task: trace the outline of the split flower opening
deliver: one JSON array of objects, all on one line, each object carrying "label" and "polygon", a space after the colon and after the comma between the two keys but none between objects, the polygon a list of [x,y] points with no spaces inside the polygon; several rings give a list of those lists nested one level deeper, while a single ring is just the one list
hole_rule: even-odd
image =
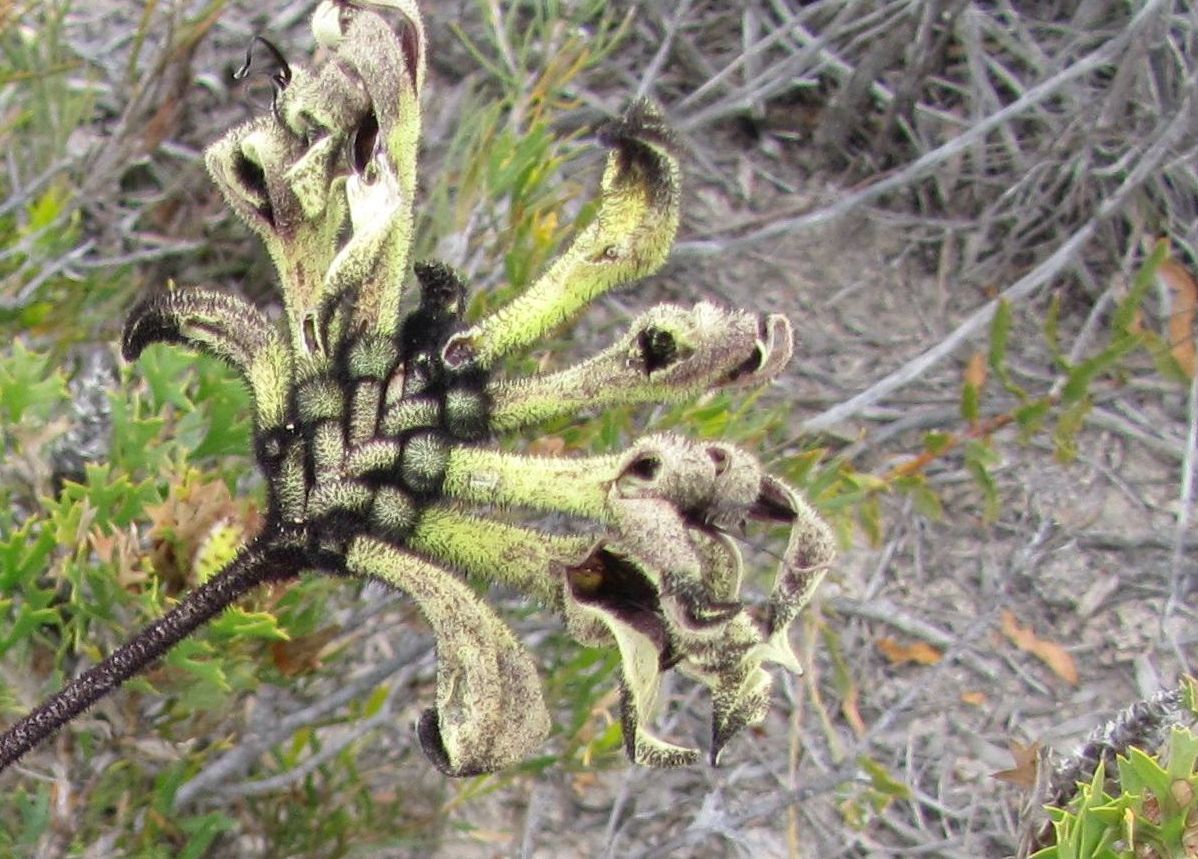
[{"label": "split flower opening", "polygon": [[[650,728],[663,672],[674,668],[711,689],[713,717],[709,754],[713,764],[732,735],[763,718],[771,701],[768,662],[799,671],[787,632],[834,556],[830,531],[794,489],[764,471],[752,455],[734,445],[659,434],[640,439],[622,456],[534,457],[500,452],[488,444],[493,437],[588,408],[681,401],[715,389],[761,385],[776,376],[792,356],[792,331],[786,319],[715,307],[662,305],[644,312],[610,348],[570,369],[511,380],[498,371],[504,359],[528,348],[605,293],[654,273],[666,259],[678,223],[679,173],[673,136],[651,104],[639,100],[599,135],[609,150],[595,219],[521,296],[473,324],[463,321],[466,287],[449,266],[410,261],[426,42],[420,16],[412,0],[324,1],[312,19],[313,33],[329,59],[315,71],[288,64],[270,42],[262,41],[279,66],[271,111],[228,133],[205,154],[212,176],[237,214],[263,238],[277,268],[284,300],[284,331],[240,297],[204,289],[173,289],[148,296],[133,310],[126,326],[122,353],[131,362],[152,342],[174,342],[216,355],[238,370],[253,395],[255,456],[269,487],[265,527],[229,565],[168,615],[0,738],[0,766],[146,664],[256,583],[315,573],[378,579],[414,598],[437,638],[437,702],[420,719],[418,734],[426,754],[445,774],[470,775],[503,768],[535,752],[550,728],[534,657],[462,577],[466,573],[517,589],[562,612],[571,635],[584,644],[618,646],[622,673],[622,719],[628,753],[638,763],[669,766],[694,762],[700,751],[657,737]],[[743,562],[732,535],[751,522],[789,526],[790,537],[768,597],[758,606],[742,601]],[[561,536],[487,518],[487,507],[565,514],[595,523],[599,537]],[[415,310],[404,311],[409,269],[420,291]]]}]

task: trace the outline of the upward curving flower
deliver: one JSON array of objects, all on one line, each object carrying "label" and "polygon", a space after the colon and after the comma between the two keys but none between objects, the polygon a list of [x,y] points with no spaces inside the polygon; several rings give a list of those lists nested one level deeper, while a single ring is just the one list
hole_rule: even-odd
[{"label": "upward curving flower", "polygon": [[[801,497],[739,447],[663,434],[643,438],[623,455],[582,458],[516,456],[486,446],[491,437],[588,407],[683,400],[716,388],[759,385],[775,376],[792,356],[789,322],[701,303],[690,309],[664,304],[643,313],[614,345],[577,367],[528,378],[506,379],[497,371],[504,358],[527,348],[604,293],[656,271],[667,256],[678,223],[679,175],[674,139],[654,107],[639,101],[599,136],[609,149],[596,218],[525,293],[475,324],[464,323],[465,287],[454,271],[436,262],[413,265],[420,298],[405,314],[426,44],[421,18],[412,0],[324,1],[311,25],[329,59],[314,71],[280,65],[272,110],[227,134],[206,152],[210,172],[235,211],[264,239],[278,270],[286,308],[282,332],[242,298],[198,288],[151,294],[131,312],[122,351],[132,361],[152,342],[170,341],[215,354],[237,369],[253,394],[255,456],[269,486],[266,526],[227,567],[158,621],[0,737],[2,768],[257,584],[312,573],[377,578],[413,597],[438,638],[436,706],[423,714],[417,731],[426,754],[445,774],[467,775],[496,770],[529,755],[545,738],[550,724],[532,655],[460,576],[467,572],[516,588],[563,612],[570,633],[585,644],[616,644],[622,663],[622,713],[628,753],[637,763],[664,766],[692,763],[700,752],[656,737],[649,727],[663,672],[675,668],[709,687],[713,698],[712,763],[736,731],[763,718],[771,697],[766,662],[799,671],[787,631],[834,557],[830,531]],[[789,525],[790,538],[769,597],[756,607],[741,601],[742,559],[730,535],[750,520]],[[550,534],[489,519],[471,506],[556,511],[596,523],[598,538]],[[393,27],[380,7],[401,13]]]}]

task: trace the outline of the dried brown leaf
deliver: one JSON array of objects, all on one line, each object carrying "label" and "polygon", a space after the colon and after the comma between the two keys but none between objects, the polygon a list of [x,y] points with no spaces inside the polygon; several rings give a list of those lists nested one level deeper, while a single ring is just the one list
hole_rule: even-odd
[{"label": "dried brown leaf", "polygon": [[190,586],[196,553],[214,529],[228,523],[237,523],[248,533],[256,514],[244,503],[235,501],[223,480],[205,481],[199,472],[188,472],[179,482],[171,485],[166,498],[161,504],[149,506],[146,510],[152,524],[149,534],[153,569],[172,589]]},{"label": "dried brown leaf", "polygon": [[960,698],[963,702],[976,707],[984,706],[988,700],[987,694],[979,690],[972,690],[961,693]]},{"label": "dried brown leaf", "polygon": [[1037,637],[1030,626],[1021,626],[1012,612],[1003,610],[1001,620],[1001,628],[1004,635],[1018,648],[1034,656],[1043,662],[1060,678],[1071,685],[1076,686],[1080,680],[1075,661],[1070,653],[1059,643]]},{"label": "dried brown leaf", "polygon": [[1031,790],[1036,785],[1040,744],[1036,742],[1025,744],[1014,741],[1009,741],[1008,746],[1015,765],[1010,769],[991,774],[993,778],[1013,784],[1025,790]]},{"label": "dried brown leaf", "polygon": [[1194,326],[1196,311],[1198,307],[1198,285],[1184,266],[1173,259],[1163,261],[1157,271],[1158,278],[1168,287],[1171,300],[1167,329],[1167,335],[1171,353],[1188,377],[1193,378],[1198,364],[1194,339]]},{"label": "dried brown leaf", "polygon": [[849,694],[844,697],[841,704],[841,710],[842,714],[854,732],[855,736],[859,739],[865,736],[867,729],[858,707],[859,694],[855,685]]},{"label": "dried brown leaf", "polygon": [[287,640],[273,642],[271,646],[271,655],[276,668],[283,675],[289,677],[309,673],[320,667],[324,649],[337,635],[342,630],[339,625],[333,624],[311,634]]},{"label": "dried brown leaf", "polygon": [[964,382],[980,391],[986,382],[988,369],[986,354],[980,351],[976,351],[970,356],[963,375]]},{"label": "dried brown leaf", "polygon": [[884,637],[876,641],[877,648],[890,663],[895,666],[913,663],[924,665],[934,665],[942,659],[942,653],[928,643],[920,641],[908,644],[904,644],[892,638]]}]

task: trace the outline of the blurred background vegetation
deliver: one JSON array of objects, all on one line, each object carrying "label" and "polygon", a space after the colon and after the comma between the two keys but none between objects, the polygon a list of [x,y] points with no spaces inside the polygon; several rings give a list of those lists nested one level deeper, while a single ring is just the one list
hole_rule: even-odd
[{"label": "blurred background vegetation", "polygon": [[[620,294],[518,366],[527,372],[593,351],[622,319],[655,301],[708,299],[792,315],[800,338],[796,368],[774,389],[651,411],[618,410],[543,428],[514,443],[549,455],[617,450],[650,425],[740,442],[801,488],[837,526],[847,555],[804,628],[807,677],[783,683],[780,705],[757,737],[728,749],[728,769],[661,774],[628,770],[621,751],[612,653],[571,645],[555,619],[502,593],[495,596],[540,655],[556,729],[544,756],[498,776],[447,782],[421,759],[410,724],[432,692],[432,644],[413,608],[382,589],[319,579],[263,591],[173,652],[5,776],[0,853],[22,857],[742,855],[998,855],[1014,852],[1031,795],[992,779],[1011,740],[1074,741],[1112,711],[1173,682],[1193,657],[1191,521],[1195,418],[1194,345],[1198,19],[1185,2],[780,1],[643,3],[462,0],[425,6],[432,41],[417,258],[440,257],[466,274],[476,315],[511,298],[586,220],[602,154],[589,130],[636,94],[657,98],[687,144],[684,224],[673,263],[641,288]],[[112,346],[134,296],[169,279],[239,291],[270,309],[276,300],[266,253],[230,215],[203,173],[202,147],[270,102],[267,79],[231,80],[254,33],[268,34],[294,63],[309,57],[308,0],[0,0],[0,618],[0,724],[20,715],[212,572],[256,524],[262,489],[248,459],[247,395],[220,364],[160,347],[127,368]],[[664,717],[672,731],[700,732],[705,703],[680,685]],[[761,585],[778,545],[750,534]],[[1091,519],[1070,520],[1076,495],[1104,499]],[[917,729],[930,713],[942,720],[933,737]]]}]

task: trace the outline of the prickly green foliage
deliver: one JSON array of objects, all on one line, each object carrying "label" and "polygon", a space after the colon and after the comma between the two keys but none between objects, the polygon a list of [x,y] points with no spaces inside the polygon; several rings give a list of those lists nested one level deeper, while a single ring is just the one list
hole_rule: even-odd
[{"label": "prickly green foliage", "polygon": [[[620,656],[622,724],[627,751],[636,762],[669,767],[694,762],[700,753],[650,733],[662,673],[673,668],[709,687],[713,697],[712,762],[738,731],[763,719],[770,702],[769,662],[799,671],[787,631],[826,571],[833,554],[832,534],[799,494],[736,445],[663,434],[643,438],[623,453],[587,458],[522,457],[496,452],[487,443],[497,434],[572,415],[581,409],[682,401],[713,389],[758,385],[774,377],[790,359],[793,338],[786,319],[700,305],[649,309],[611,348],[572,369],[513,380],[498,375],[500,364],[573,319],[597,297],[655,272],[667,257],[678,221],[679,173],[673,137],[652,105],[638,101],[599,134],[609,151],[593,218],[519,295],[471,325],[465,322],[466,288],[457,274],[440,263],[415,263],[416,308],[405,311],[426,47],[420,15],[412,2],[394,0],[362,6],[324,1],[313,14],[312,33],[330,59],[313,71],[280,63],[271,111],[226,134],[205,153],[210,172],[234,211],[262,237],[277,267],[285,306],[283,331],[242,298],[206,289],[169,289],[146,297],[129,315],[122,346],[131,362],[155,342],[178,343],[209,354],[236,370],[249,392],[254,456],[266,482],[266,519],[259,533],[173,610],[0,737],[1,762],[9,762],[259,584],[311,573],[378,579],[414,598],[438,638],[437,702],[420,720],[419,737],[427,755],[445,774],[468,775],[501,769],[534,753],[550,728],[532,655],[462,577],[466,573],[514,587],[562,612],[571,635],[585,644],[614,644]],[[768,598],[756,607],[742,601],[743,560],[730,536],[752,520],[789,527],[790,536]],[[564,514],[591,522],[593,536],[563,537],[487,518],[468,509],[480,505]],[[193,675],[200,695],[228,693],[234,681],[210,661],[210,646],[193,639],[171,650],[166,664]],[[399,14],[388,20],[374,10],[381,5]]]},{"label": "prickly green foliage", "polygon": [[[111,463],[93,465],[52,493],[49,452],[62,428],[67,395],[61,373],[51,368],[49,356],[29,351],[19,342],[0,358],[0,408],[8,416],[2,421],[4,517],[0,522],[0,654],[6,673],[0,704],[6,718],[29,709],[39,691],[33,679],[48,673],[45,665],[100,661],[131,625],[149,622],[198,581],[198,572],[183,554],[170,574],[160,553],[147,554],[146,542],[158,547],[165,531],[187,519],[187,539],[176,544],[181,551],[201,544],[224,522],[248,527],[252,521],[244,505],[230,501],[225,479],[239,469],[227,453],[248,451],[245,433],[222,417],[227,403],[246,404],[244,389],[218,362],[156,347],[144,356],[140,369],[152,384],[114,389]],[[194,730],[197,718],[230,711],[237,697],[271,680],[269,638],[303,636],[309,629],[303,615],[324,600],[325,584],[317,580],[299,586],[267,615],[258,601],[223,614],[189,650],[178,650],[156,672],[126,689],[133,700],[146,694],[165,701],[154,719],[130,719],[147,738]],[[81,842],[115,826],[141,831],[119,845],[125,855],[168,855],[162,845],[196,849],[212,839],[208,829],[220,815],[183,816],[171,811],[168,782],[189,774],[187,761],[165,762],[131,757],[88,784],[90,805],[75,814]],[[35,781],[0,807],[0,855],[34,854],[54,829],[50,783]],[[103,747],[91,726],[75,737],[83,753],[93,755]],[[148,806],[167,816],[143,829],[130,822]],[[216,502],[200,504],[195,489],[205,490]],[[32,480],[36,493],[15,492]],[[178,501],[172,517],[163,508]],[[47,472],[26,471],[36,465]]]},{"label": "prickly green foliage", "polygon": [[1104,765],[1100,763],[1089,783],[1080,785],[1076,798],[1065,808],[1049,808],[1054,830],[1054,844],[1033,853],[1033,859],[1082,859],[1087,856],[1108,859],[1137,859],[1141,857],[1190,857],[1198,847],[1198,739],[1188,728],[1175,726],[1161,755],[1151,755],[1135,747],[1117,758],[1117,773],[1112,774],[1114,786],[1109,785]]}]

